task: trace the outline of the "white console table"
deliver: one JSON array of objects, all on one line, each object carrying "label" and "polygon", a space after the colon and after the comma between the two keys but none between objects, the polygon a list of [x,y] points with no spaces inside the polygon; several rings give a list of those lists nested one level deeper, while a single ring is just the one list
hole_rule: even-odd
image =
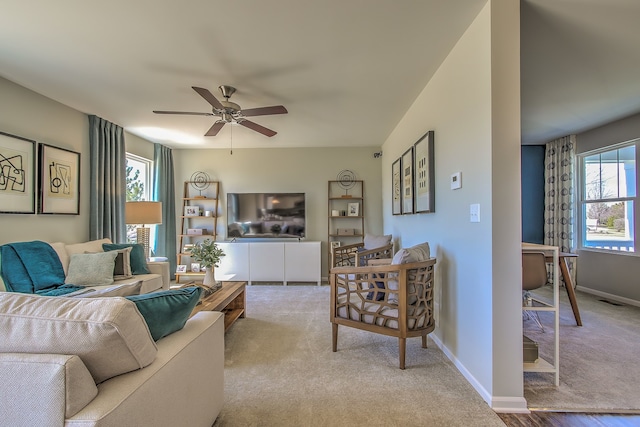
[{"label": "white console table", "polygon": [[285,286],[289,282],[315,282],[321,286],[321,243],[317,241],[293,241],[241,242],[218,242],[218,246],[225,252],[219,267],[214,270],[217,281],[230,274],[234,274],[234,280],[245,281],[250,285],[255,281],[276,282],[283,282]]}]

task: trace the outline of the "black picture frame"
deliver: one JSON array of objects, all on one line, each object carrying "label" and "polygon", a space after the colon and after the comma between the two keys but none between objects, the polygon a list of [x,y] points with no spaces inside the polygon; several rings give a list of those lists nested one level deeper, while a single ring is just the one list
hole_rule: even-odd
[{"label": "black picture frame", "polygon": [[36,142],[32,140],[0,131],[0,214],[35,214],[36,171]]},{"label": "black picture frame", "polygon": [[401,188],[401,158],[397,158],[392,164],[392,215],[402,215],[402,201],[401,197],[402,193]]},{"label": "black picture frame", "polygon": [[81,170],[80,153],[46,144],[40,142],[38,150],[39,171],[38,208],[38,214],[80,215],[80,177]]},{"label": "black picture frame", "polygon": [[401,168],[401,183],[402,193],[401,197],[402,203],[402,214],[413,214],[414,210],[413,179],[414,181],[413,164],[413,145],[402,155]]},{"label": "black picture frame", "polygon": [[435,189],[434,156],[434,131],[427,131],[414,145],[414,193],[415,209],[416,213],[431,213],[435,212]]}]

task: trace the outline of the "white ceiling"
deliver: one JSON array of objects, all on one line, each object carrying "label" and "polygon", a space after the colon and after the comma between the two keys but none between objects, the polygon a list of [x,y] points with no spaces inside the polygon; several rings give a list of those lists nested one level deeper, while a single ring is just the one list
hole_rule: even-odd
[{"label": "white ceiling", "polygon": [[[378,146],[382,144],[487,0],[322,0],[217,1],[213,0],[154,1],[113,0],[97,7],[94,1],[3,0],[0,16],[0,76],[88,114],[94,114],[118,124],[133,134],[177,148],[195,147],[228,148],[233,127],[233,147],[293,147]],[[640,111],[640,81],[637,77],[640,51],[634,44],[640,37],[640,0],[526,0],[522,7],[522,83],[523,143],[542,142]],[[225,126],[216,138],[203,136],[216,119],[212,117],[155,115],[152,110],[211,112],[210,106],[191,87],[205,87],[221,100],[217,87],[224,84],[238,88],[230,100],[248,108],[284,104],[290,114],[256,117],[251,120],[279,132],[272,139],[240,126]]]}]

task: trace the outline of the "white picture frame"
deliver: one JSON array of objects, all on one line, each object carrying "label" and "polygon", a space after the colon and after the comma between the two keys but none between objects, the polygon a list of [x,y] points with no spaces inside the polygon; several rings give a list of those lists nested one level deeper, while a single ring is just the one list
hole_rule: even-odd
[{"label": "white picture frame", "polygon": [[182,264],[180,264],[176,266],[176,273],[186,273],[187,266]]},{"label": "white picture frame", "polygon": [[348,203],[348,207],[347,216],[350,216],[355,217],[359,216],[359,203],[355,202],[351,202],[353,203]]},{"label": "white picture frame", "polygon": [[185,206],[184,209],[184,216],[186,217],[190,217],[199,216],[200,208],[199,206]]},{"label": "white picture frame", "polygon": [[337,248],[341,246],[341,242],[339,241],[331,241],[330,244],[332,249],[333,249]]},{"label": "white picture frame", "polygon": [[195,263],[191,263],[191,271],[195,273],[199,273],[201,270],[201,268],[200,263],[194,262]]}]

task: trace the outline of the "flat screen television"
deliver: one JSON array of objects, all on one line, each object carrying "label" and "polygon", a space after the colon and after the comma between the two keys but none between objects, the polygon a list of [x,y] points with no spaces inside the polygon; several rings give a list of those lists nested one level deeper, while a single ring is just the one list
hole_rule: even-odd
[{"label": "flat screen television", "polygon": [[305,193],[227,193],[227,238],[305,238]]}]

